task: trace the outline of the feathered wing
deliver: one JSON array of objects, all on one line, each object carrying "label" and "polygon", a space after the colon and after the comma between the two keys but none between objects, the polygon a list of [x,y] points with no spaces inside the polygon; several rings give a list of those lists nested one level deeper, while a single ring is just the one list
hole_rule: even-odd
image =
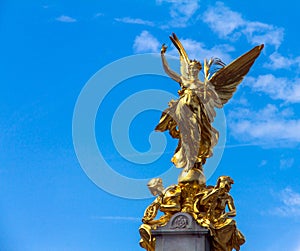
[{"label": "feathered wing", "polygon": [[189,63],[189,59],[187,54],[185,50],[175,33],[172,33],[172,37],[171,35],[170,38],[172,42],[177,49],[179,53],[180,57],[180,68],[181,74],[184,78],[188,79],[189,77],[189,73],[188,69]]},{"label": "feathered wing", "polygon": [[223,105],[229,101],[236,89],[238,85],[249,71],[251,67],[257,58],[260,54],[264,46],[263,44],[253,48],[253,49],[249,51],[235,60],[233,62],[217,71],[209,80],[209,81],[214,87],[222,104]]}]

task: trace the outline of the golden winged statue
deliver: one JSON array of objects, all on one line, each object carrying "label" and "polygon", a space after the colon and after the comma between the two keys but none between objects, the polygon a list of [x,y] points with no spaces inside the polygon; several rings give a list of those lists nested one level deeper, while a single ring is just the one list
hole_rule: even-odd
[{"label": "golden winged statue", "polygon": [[[190,60],[183,46],[175,34],[173,33],[170,39],[179,52],[181,68],[180,66],[181,76],[169,68],[165,55],[167,47],[163,44],[161,50],[162,63],[165,71],[172,79],[179,83],[181,88],[178,92],[179,96],[178,100],[171,100],[167,109],[163,112],[158,125],[154,130],[162,132],[168,130],[171,136],[179,139],[178,145],[172,158],[172,161],[176,167],[183,168],[187,172],[194,168],[202,170],[207,158],[211,157],[213,153],[213,147],[217,144],[219,135],[217,130],[212,126],[216,113],[215,108],[221,108],[229,101],[236,89],[250,69],[256,59],[259,55],[264,46],[263,44],[255,47],[226,66],[220,59],[214,58],[204,60],[203,68],[200,62],[195,60]],[[204,79],[202,82],[197,75],[203,69]]]}]

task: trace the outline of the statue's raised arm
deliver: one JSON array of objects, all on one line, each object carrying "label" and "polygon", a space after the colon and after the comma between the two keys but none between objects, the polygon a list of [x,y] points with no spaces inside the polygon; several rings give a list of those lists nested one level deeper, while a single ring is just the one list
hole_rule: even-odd
[{"label": "statue's raised arm", "polygon": [[180,75],[175,72],[172,70],[170,68],[167,61],[165,55],[165,51],[166,53],[167,47],[166,48],[165,44],[163,44],[161,50],[161,56],[163,67],[167,75],[174,80],[179,83],[181,82],[181,80]]}]

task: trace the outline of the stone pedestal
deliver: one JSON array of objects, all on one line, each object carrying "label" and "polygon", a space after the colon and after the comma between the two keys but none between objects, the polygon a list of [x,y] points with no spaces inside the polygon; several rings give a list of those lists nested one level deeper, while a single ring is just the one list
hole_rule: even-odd
[{"label": "stone pedestal", "polygon": [[175,213],[170,220],[167,225],[163,227],[159,227],[155,230],[152,230],[152,237],[156,238],[155,251],[210,251],[210,237],[209,232],[207,229],[200,226],[197,223],[190,214],[186,213]]}]

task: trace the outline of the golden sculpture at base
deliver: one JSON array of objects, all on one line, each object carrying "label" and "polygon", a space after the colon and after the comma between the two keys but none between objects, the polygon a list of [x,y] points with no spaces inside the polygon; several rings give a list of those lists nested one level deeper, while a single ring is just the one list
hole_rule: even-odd
[{"label": "golden sculpture at base", "polygon": [[[157,195],[156,199],[149,205],[145,211],[142,221],[145,224],[142,224],[139,230],[141,235],[140,246],[144,248],[149,251],[154,251],[155,240],[152,237],[151,233],[151,229],[156,229],[156,227],[166,225],[167,223],[174,214],[181,211],[181,188],[177,185],[170,186],[165,189],[163,187],[161,178],[154,178],[148,182],[148,187],[151,193],[155,196]],[[158,210],[165,214],[157,220],[153,219],[157,216]]]},{"label": "golden sculpture at base", "polygon": [[[139,230],[141,235],[140,246],[144,248],[148,251],[155,251],[155,240],[151,234],[151,230],[166,225],[172,216],[178,212],[186,212],[192,215],[199,225],[208,229],[212,238],[212,251],[223,251],[240,250],[240,247],[245,241],[243,234],[237,229],[236,222],[231,218],[237,215],[233,199],[229,193],[231,186],[234,182],[229,176],[220,176],[215,187],[199,185],[195,182],[187,183],[179,183],[179,185],[173,185],[163,190],[162,181],[160,178],[151,179],[148,185],[149,189],[153,195],[158,195],[154,201],[149,205],[145,211],[142,221],[144,224],[141,225]],[[159,219],[155,220],[158,211],[165,213]],[[226,212],[227,207],[228,211]]]},{"label": "golden sculpture at base", "polygon": [[[236,211],[233,199],[229,193],[231,186],[234,182],[229,176],[221,176],[218,180],[216,186],[212,189],[206,189],[197,195],[199,197],[195,204],[195,208],[196,212],[201,212],[201,214],[195,214],[199,216],[196,219],[199,224],[209,229],[212,237],[212,243],[214,251],[230,251],[234,248],[236,250],[240,250],[240,246],[245,243],[245,239],[241,232],[237,229],[236,224],[232,217],[236,216]],[[226,207],[228,207],[229,212],[226,212]]]},{"label": "golden sculpture at base", "polygon": [[[180,85],[179,99],[169,101],[169,107],[165,109],[155,130],[161,132],[168,131],[172,137],[178,139],[178,145],[171,160],[177,168],[183,168],[178,178],[178,183],[164,189],[160,178],[151,179],[147,186],[153,195],[157,196],[145,211],[139,231],[141,236],[140,245],[148,251],[155,251],[155,239],[151,234],[151,230],[165,226],[173,215],[178,212],[189,213],[199,225],[209,230],[211,237],[211,251],[223,251],[240,250],[240,246],[245,242],[244,236],[237,228],[236,222],[232,218],[237,215],[233,199],[229,193],[233,180],[228,176],[222,176],[218,178],[216,186],[207,186],[203,168],[207,158],[213,156],[213,148],[218,142],[219,132],[212,126],[216,113],[215,108],[221,108],[229,101],[236,89],[250,69],[264,46],[260,45],[255,47],[226,66],[220,59],[213,58],[204,61],[203,68],[200,62],[196,60],[190,60],[178,37],[173,33],[170,39],[179,52],[181,76],[169,68],[165,55],[167,48],[163,43],[161,50],[162,65],[166,73]],[[199,80],[198,75],[202,68],[204,77],[203,81]],[[159,210],[164,214],[159,219],[155,219]]]}]

